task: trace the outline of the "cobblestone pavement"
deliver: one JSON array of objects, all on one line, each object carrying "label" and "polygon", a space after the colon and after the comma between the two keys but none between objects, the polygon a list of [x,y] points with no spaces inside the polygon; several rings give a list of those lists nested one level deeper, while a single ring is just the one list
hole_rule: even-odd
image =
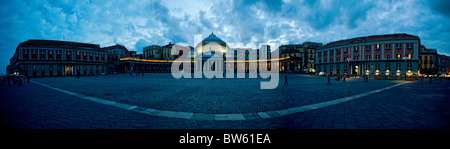
[{"label": "cobblestone pavement", "polygon": [[266,111],[270,111],[284,109],[326,101],[333,99],[342,98],[396,84],[399,82],[391,81],[376,81],[370,85],[358,80],[348,79],[345,83],[332,80],[332,85],[328,86],[326,77],[312,77],[307,75],[289,74],[288,79],[289,85],[284,86],[284,74],[280,74],[279,86],[275,89],[267,90],[260,89],[260,82],[269,80],[258,79],[175,79],[169,74],[146,74],[143,76],[135,76],[131,77],[126,74],[120,74],[104,76],[84,77],[77,79],[64,77],[56,78],[38,78],[33,80],[54,87],[85,95],[94,97],[142,107],[173,111],[207,113],[240,113]]},{"label": "cobblestone pavement", "polygon": [[[431,84],[425,81],[414,81],[392,88],[350,101],[313,110],[296,113],[291,115],[266,119],[259,119],[239,121],[199,120],[173,118],[153,116],[89,101],[33,83],[25,83],[20,87],[3,85],[0,90],[2,123],[20,128],[70,128],[79,129],[112,128],[125,129],[130,128],[161,129],[184,128],[213,128],[236,129],[245,128],[249,129],[270,128],[319,129],[340,129],[383,128],[394,129],[425,128],[450,129],[450,123],[450,86],[448,81],[435,81]],[[294,105],[277,107],[277,104],[267,104],[269,108],[273,105],[277,109],[305,105],[345,97],[359,93],[369,91],[398,83],[398,81],[391,81],[371,80],[366,83],[359,79],[348,80],[346,83],[334,81],[331,86],[317,81],[327,79],[323,77],[313,77],[289,74],[289,87],[283,86],[281,81],[280,86],[272,92],[283,92],[287,94],[278,94],[283,101],[290,100],[296,101],[296,96],[306,93],[302,90],[309,87],[316,90],[309,101]],[[125,77],[125,75],[113,75],[106,77],[87,77],[79,79],[67,78],[40,78],[35,81],[76,92],[64,87],[69,85],[56,86],[59,84],[68,84],[64,80],[76,80],[68,83],[73,83],[74,88],[79,88],[75,82],[87,82],[100,83],[92,80],[100,80],[108,84],[108,80],[116,80]],[[170,79],[170,74],[145,74],[145,76],[154,82],[159,79],[150,79],[160,77],[161,81],[155,82],[160,90],[165,90],[165,86],[177,81]],[[223,91],[233,96],[236,89],[224,88],[213,94],[204,96],[207,97],[216,95]],[[96,91],[100,94],[112,93],[92,84],[88,89]],[[114,88],[123,88],[127,91],[138,90],[137,88],[126,86],[130,84],[125,83]],[[338,95],[335,90],[340,91],[345,90],[349,92]],[[254,86],[258,86],[260,80],[253,79]],[[219,80],[207,80],[207,83],[214,82],[221,84]],[[249,111],[265,110],[256,108]],[[94,96],[97,94],[87,94],[78,92],[90,96]],[[294,90],[300,86],[305,86],[301,89]],[[234,111],[230,112],[247,112],[240,110]],[[133,98],[134,94],[122,98],[128,97]],[[249,104],[244,101],[239,104]],[[172,110],[178,107],[170,106]],[[164,100],[160,102],[174,102]],[[245,107],[252,107],[251,103]],[[49,80],[58,80],[53,83]],[[267,95],[262,94],[254,97]],[[140,79],[136,77],[131,79]],[[221,85],[213,85],[217,87]]]}]

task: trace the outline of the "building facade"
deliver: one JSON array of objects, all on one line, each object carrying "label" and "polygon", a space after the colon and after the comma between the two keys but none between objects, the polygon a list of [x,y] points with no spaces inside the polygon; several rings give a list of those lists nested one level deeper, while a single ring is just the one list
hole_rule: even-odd
[{"label": "building facade", "polygon": [[[243,48],[229,48],[227,44],[221,39],[212,33],[195,46],[195,50],[192,46],[181,46],[169,43],[168,45],[161,47],[161,53],[156,52],[152,53],[152,51],[159,51],[159,47],[154,45],[144,48],[144,57],[148,51],[148,55],[146,59],[124,58],[121,59],[121,64],[125,70],[133,72],[170,72],[172,64],[178,57],[182,55],[186,56],[182,60],[191,62],[191,72],[198,71],[226,71],[228,70],[236,72],[258,72],[258,69],[250,68],[250,65],[255,64],[258,68],[259,64],[258,58],[265,57],[269,62],[265,64],[267,68],[271,69],[270,57],[271,58],[270,46],[264,44],[261,48],[267,49],[267,53],[263,55],[259,55],[259,49]],[[154,56],[150,56],[155,53],[163,55],[160,58]],[[172,52],[178,53],[178,55],[171,55]],[[245,55],[237,54],[239,53],[244,53]],[[210,66],[212,67],[204,67],[206,65]],[[239,66],[243,69],[238,69]],[[274,68],[278,70],[278,67]]]},{"label": "building facade", "polygon": [[437,57],[438,55],[436,50],[434,49],[428,49],[424,46],[422,44],[419,49],[419,54],[420,52],[419,59],[420,57],[419,66],[419,71],[421,75],[433,75],[437,74],[438,69],[437,62],[438,61]]},{"label": "building facade", "polygon": [[148,46],[143,48],[143,58],[146,59],[155,59],[159,60],[163,59],[162,56],[163,56],[162,53],[162,47],[158,45],[151,45],[153,46]]},{"label": "building facade", "polygon": [[32,77],[59,76],[86,75],[93,75],[106,72],[107,53],[101,49],[99,45],[66,41],[46,40],[29,40],[19,44],[13,56],[10,60],[10,68],[8,73],[18,73]]},{"label": "building facade", "polygon": [[326,74],[346,74],[362,76],[367,74],[371,77],[395,77],[418,75],[419,73],[419,53],[420,41],[419,37],[403,33],[399,34],[387,34],[353,38],[331,42],[319,48],[316,55],[315,64],[316,72],[322,72]]},{"label": "building facade", "polygon": [[102,48],[102,50],[107,52],[107,72],[109,73],[120,72],[124,72],[123,69],[120,64],[120,59],[130,57],[130,52],[125,46],[119,45],[112,45],[114,46],[110,46]]},{"label": "building facade", "polygon": [[438,58],[437,65],[438,66],[437,75],[442,77],[446,77],[450,76],[450,56],[444,55],[442,55],[438,54]]},{"label": "building facade", "polygon": [[287,59],[281,62],[280,63],[280,72],[295,72],[293,73],[302,72],[309,72],[314,71],[315,65],[315,59],[316,49],[323,45],[321,44],[323,43],[309,42],[305,42],[301,44],[294,44],[284,45],[280,46],[278,51],[280,55],[280,57],[284,57]]}]

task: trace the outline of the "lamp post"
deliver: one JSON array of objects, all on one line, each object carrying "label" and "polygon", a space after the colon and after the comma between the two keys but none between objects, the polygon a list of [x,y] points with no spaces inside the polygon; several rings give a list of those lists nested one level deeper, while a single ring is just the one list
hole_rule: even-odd
[{"label": "lamp post", "polygon": [[406,75],[407,71],[407,65],[406,64],[408,57],[404,57],[403,59],[405,59],[405,81],[406,79],[407,73]]}]

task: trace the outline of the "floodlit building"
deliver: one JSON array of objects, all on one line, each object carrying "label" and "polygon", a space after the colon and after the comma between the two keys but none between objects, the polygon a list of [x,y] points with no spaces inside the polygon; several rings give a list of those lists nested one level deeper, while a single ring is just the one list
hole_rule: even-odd
[{"label": "floodlit building", "polygon": [[107,52],[101,49],[98,44],[92,44],[75,42],[51,40],[29,40],[19,44],[13,56],[10,60],[10,67],[8,70],[10,74],[14,73],[18,73],[32,77],[61,76],[84,75],[93,75],[106,72],[107,56]]},{"label": "floodlit building", "polygon": [[317,72],[322,72],[326,74],[346,74],[362,76],[367,74],[371,77],[396,77],[418,75],[419,71],[419,58],[420,37],[403,33],[399,34],[390,34],[359,37],[348,39],[331,42],[319,48],[316,53],[315,66]]}]

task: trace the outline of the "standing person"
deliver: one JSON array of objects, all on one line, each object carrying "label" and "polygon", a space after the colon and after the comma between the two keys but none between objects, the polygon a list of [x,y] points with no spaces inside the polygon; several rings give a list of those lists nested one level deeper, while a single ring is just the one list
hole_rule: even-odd
[{"label": "standing person", "polygon": [[330,79],[330,75],[328,75],[328,81],[327,85],[331,85]]},{"label": "standing person", "polygon": [[343,77],[343,82],[345,82],[346,78],[346,74],[344,74]]},{"label": "standing person", "polygon": [[285,75],[285,80],[284,85],[288,85],[288,82],[287,75]]}]

